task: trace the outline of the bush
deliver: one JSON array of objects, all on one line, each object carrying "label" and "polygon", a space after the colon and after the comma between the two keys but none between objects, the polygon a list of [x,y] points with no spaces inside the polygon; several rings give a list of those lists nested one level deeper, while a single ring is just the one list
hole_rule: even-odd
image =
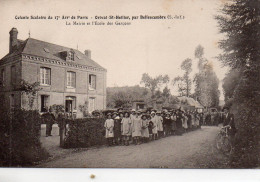
[{"label": "bush", "polygon": [[71,120],[66,120],[66,121],[69,125],[69,130],[67,135],[65,139],[64,146],[66,148],[76,148],[80,147],[85,148],[85,147],[96,146],[105,144],[106,141],[104,136],[105,132],[104,125],[105,119],[103,118],[85,118],[81,119]]},{"label": "bush", "polygon": [[9,111],[4,108],[0,108],[0,116],[1,120],[0,125],[0,166],[28,166],[34,163],[47,158],[49,156],[47,152],[41,147],[40,138],[40,129],[41,119],[39,113],[36,111],[26,111],[21,109],[17,109],[12,112]]}]

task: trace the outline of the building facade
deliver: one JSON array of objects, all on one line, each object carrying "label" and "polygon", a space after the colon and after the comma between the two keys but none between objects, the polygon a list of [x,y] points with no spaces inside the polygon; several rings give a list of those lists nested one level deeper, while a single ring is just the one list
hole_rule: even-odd
[{"label": "building facade", "polygon": [[22,40],[17,39],[18,32],[16,28],[12,28],[10,32],[9,53],[0,60],[0,93],[1,97],[4,97],[10,107],[19,107],[27,109],[29,106],[30,98],[19,90],[22,79],[30,84],[35,83],[40,83],[40,89],[37,93],[36,97],[33,101],[31,108],[39,110],[39,112],[45,112],[47,108],[55,104],[58,105],[63,105],[67,113],[75,113],[77,117],[82,117],[83,113],[82,108],[90,112],[97,109],[106,109],[106,69],[95,62],[91,59],[91,50],[86,50],[84,54],[77,50],[30,38]]}]

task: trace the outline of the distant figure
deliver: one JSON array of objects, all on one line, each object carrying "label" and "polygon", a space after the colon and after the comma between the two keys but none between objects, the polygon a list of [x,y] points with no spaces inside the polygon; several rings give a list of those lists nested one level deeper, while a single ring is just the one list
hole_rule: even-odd
[{"label": "distant figure", "polygon": [[46,124],[46,137],[51,136],[52,136],[51,133],[52,129],[52,125],[53,125],[55,121],[55,117],[54,116],[51,112],[51,109],[48,110],[47,108],[44,109],[49,112],[44,113],[42,116],[44,120],[44,121]]}]

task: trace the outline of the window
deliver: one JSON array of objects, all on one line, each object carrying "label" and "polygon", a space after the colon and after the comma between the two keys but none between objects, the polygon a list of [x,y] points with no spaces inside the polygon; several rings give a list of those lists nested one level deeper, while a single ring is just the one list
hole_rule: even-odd
[{"label": "window", "polygon": [[15,66],[11,66],[11,84],[15,84],[16,80],[16,71]]},{"label": "window", "polygon": [[68,60],[70,60],[74,61],[74,53],[72,52],[68,52]]},{"label": "window", "polygon": [[3,69],[1,70],[0,81],[0,86],[4,86],[5,80],[5,70]]},{"label": "window", "polygon": [[47,95],[41,95],[41,107],[40,111],[43,112],[47,112],[48,110],[49,96]]},{"label": "window", "polygon": [[71,71],[67,72],[67,87],[70,87],[75,88],[76,86],[76,73],[74,72],[69,72]]},{"label": "window", "polygon": [[95,98],[89,98],[89,112],[92,113],[95,109]]},{"label": "window", "polygon": [[50,85],[51,83],[51,70],[50,68],[42,67],[40,69],[40,83],[43,85]]},{"label": "window", "polygon": [[91,90],[95,90],[96,88],[96,75],[90,74],[89,77],[89,89]]}]

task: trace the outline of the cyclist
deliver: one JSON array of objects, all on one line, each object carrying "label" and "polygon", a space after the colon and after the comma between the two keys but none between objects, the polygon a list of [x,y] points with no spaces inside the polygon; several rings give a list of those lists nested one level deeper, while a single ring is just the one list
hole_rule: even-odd
[{"label": "cyclist", "polygon": [[232,148],[233,150],[235,136],[236,132],[235,122],[234,119],[234,115],[231,113],[230,112],[228,107],[224,107],[223,109],[224,113],[223,120],[223,126],[225,126],[229,125],[230,127],[229,132],[228,130],[229,137],[230,135],[230,140]]}]

